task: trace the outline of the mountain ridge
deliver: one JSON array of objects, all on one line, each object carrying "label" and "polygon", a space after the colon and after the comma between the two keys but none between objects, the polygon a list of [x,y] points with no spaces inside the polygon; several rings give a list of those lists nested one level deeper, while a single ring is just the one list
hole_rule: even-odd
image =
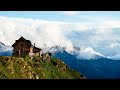
[{"label": "mountain ridge", "polygon": [[4,43],[0,42],[0,52],[11,51],[13,50],[11,46],[5,45]]},{"label": "mountain ridge", "polygon": [[87,60],[83,59],[78,59],[74,56],[65,51],[63,52],[59,52],[53,55],[55,57],[62,59],[69,67],[74,69],[80,72],[86,76],[86,78],[91,79],[120,79],[120,70],[119,72],[120,65],[120,61],[118,60],[114,60],[102,57],[101,57],[94,59]]},{"label": "mountain ridge", "polygon": [[[73,69],[79,71],[77,72],[81,73],[87,77],[85,78],[92,79],[120,79],[119,69],[120,67],[120,62],[119,60],[115,60],[108,58],[110,57],[105,57],[99,54],[96,54],[96,50],[95,52],[93,49],[84,47],[78,48],[80,47],[74,47],[73,51],[66,51],[66,47],[56,46],[58,45],[54,46],[45,50],[44,49],[44,53],[48,52],[52,52],[53,54],[51,55],[55,58],[58,58],[65,62],[68,66],[69,67]],[[82,54],[80,52],[85,52],[85,54],[89,54],[89,53],[93,54],[94,57],[89,59],[81,58],[81,57],[80,55],[78,59],[78,55]]]}]

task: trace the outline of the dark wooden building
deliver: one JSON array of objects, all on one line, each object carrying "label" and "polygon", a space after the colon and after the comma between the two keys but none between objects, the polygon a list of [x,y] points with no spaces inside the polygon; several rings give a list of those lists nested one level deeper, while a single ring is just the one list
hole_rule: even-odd
[{"label": "dark wooden building", "polygon": [[36,53],[41,51],[42,49],[35,47],[35,42],[34,45],[32,45],[30,40],[26,40],[25,38],[21,37],[17,40],[16,40],[14,44],[12,45],[13,49],[13,56],[17,56],[22,57],[28,55],[30,54],[28,53]]}]

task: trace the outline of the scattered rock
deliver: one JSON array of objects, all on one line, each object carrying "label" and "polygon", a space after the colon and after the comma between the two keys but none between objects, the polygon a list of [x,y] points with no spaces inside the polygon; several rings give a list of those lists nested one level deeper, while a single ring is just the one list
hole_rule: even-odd
[{"label": "scattered rock", "polygon": [[38,75],[36,75],[36,79],[39,79]]}]

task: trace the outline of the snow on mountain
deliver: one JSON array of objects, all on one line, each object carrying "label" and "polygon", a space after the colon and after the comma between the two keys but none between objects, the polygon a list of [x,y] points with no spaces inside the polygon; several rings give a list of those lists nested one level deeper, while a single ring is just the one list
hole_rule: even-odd
[{"label": "snow on mountain", "polygon": [[5,45],[4,43],[0,42],[0,56],[11,56],[12,54],[12,47],[10,46]]},{"label": "snow on mountain", "polygon": [[88,59],[86,60],[98,58],[99,56],[104,57],[106,57],[98,52],[94,51],[95,50],[90,47],[83,47],[85,48],[81,48],[81,49],[78,53],[76,57],[78,59]]},{"label": "snow on mountain", "polygon": [[57,46],[54,46],[50,48],[47,50],[45,51],[47,52],[54,53],[65,50],[67,48],[59,46],[55,45]]},{"label": "snow on mountain", "polygon": [[62,52],[65,51],[70,54],[76,56],[77,59],[91,59],[99,57],[99,56],[104,57],[106,57],[104,55],[100,54],[100,53],[95,51],[90,47],[81,47],[81,48],[77,46],[74,45],[72,50],[71,51],[67,51],[66,47],[54,46],[48,49],[46,52],[50,52],[54,54],[58,52]]},{"label": "snow on mountain", "polygon": [[107,58],[115,60],[120,60],[120,54],[115,54],[117,55],[109,56]]},{"label": "snow on mountain", "polygon": [[0,51],[4,51],[6,48],[6,47],[1,41],[0,43]]},{"label": "snow on mountain", "polygon": [[82,48],[80,52],[91,53],[89,54],[94,54],[102,56],[101,54],[95,51],[90,47],[86,47],[88,48]]},{"label": "snow on mountain", "polygon": [[114,43],[109,44],[107,48],[109,51],[109,52],[113,52],[110,54],[105,56],[107,57],[107,58],[115,60],[120,60],[120,42],[118,41],[117,41]]},{"label": "snow on mountain", "polygon": [[118,60],[114,60],[106,58],[99,56],[101,58],[96,58],[95,60],[93,59],[88,60],[84,59],[85,60],[81,59],[83,60],[79,59],[77,59],[76,56],[69,53],[65,51],[61,52],[58,52],[54,54],[54,57],[58,58],[64,61],[69,67],[74,69],[85,75],[88,79],[120,79],[120,61]]},{"label": "snow on mountain", "polygon": [[0,42],[0,52],[12,51],[12,47],[10,46],[5,45],[4,43]]}]

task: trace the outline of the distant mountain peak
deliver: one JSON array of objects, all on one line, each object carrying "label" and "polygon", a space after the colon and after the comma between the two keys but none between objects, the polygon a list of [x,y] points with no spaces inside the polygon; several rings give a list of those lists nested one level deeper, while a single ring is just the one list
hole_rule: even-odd
[{"label": "distant mountain peak", "polygon": [[56,45],[54,46],[53,46],[46,51],[46,52],[50,52],[53,53],[62,51],[66,49],[65,47],[61,47],[61,46]]},{"label": "distant mountain peak", "polygon": [[12,47],[10,46],[5,45],[4,43],[0,42],[0,56],[11,56],[12,54]]},{"label": "distant mountain peak", "polygon": [[0,45],[6,45],[4,43],[0,42]]},{"label": "distant mountain peak", "polygon": [[62,53],[66,52],[72,55],[74,55],[78,58],[79,58],[83,59],[82,58],[86,59],[84,58],[89,59],[93,59],[101,57],[106,57],[100,53],[95,51],[93,48],[89,47],[85,47],[81,46],[82,47],[76,46],[74,45],[72,50],[71,51],[67,51],[66,47],[62,47],[57,45],[55,46],[53,46],[45,51],[45,52],[49,52],[54,54],[58,53]]}]

